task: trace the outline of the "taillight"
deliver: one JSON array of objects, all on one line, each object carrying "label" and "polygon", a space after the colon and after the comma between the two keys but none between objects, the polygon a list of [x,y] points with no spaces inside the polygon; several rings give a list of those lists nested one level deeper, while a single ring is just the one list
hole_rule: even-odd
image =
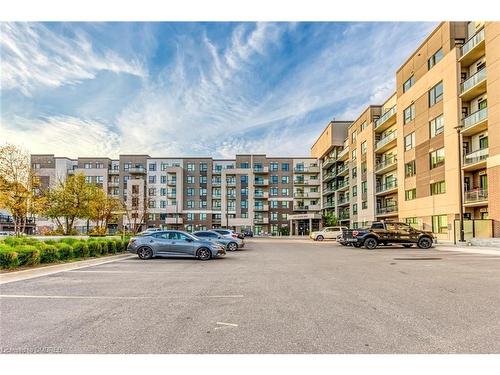
[{"label": "taillight", "polygon": [[239,237],[235,234],[232,234],[233,239],[234,238],[235,238]]},{"label": "taillight", "polygon": [[353,237],[355,237],[360,233],[357,231],[353,231],[352,234]]}]

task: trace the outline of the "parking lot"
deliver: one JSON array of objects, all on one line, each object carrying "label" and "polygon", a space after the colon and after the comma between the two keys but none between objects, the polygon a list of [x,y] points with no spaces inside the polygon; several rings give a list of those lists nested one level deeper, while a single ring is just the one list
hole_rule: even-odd
[{"label": "parking lot", "polygon": [[249,239],[244,250],[230,253],[224,258],[204,262],[192,259],[157,259],[142,261],[134,256],[113,262],[0,285],[0,348],[2,353],[40,351],[63,353],[498,353],[500,349],[500,257],[494,255],[397,248],[381,248],[371,251],[341,246],[333,242],[315,242],[304,240]]}]

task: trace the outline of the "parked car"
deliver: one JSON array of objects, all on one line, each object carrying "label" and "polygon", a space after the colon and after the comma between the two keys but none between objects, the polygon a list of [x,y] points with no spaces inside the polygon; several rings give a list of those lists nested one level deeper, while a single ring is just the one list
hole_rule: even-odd
[{"label": "parked car", "polygon": [[169,257],[193,257],[202,260],[207,260],[221,256],[226,253],[224,246],[218,243],[201,239],[183,231],[169,230],[164,231],[156,231],[140,236],[131,238],[126,249],[132,253],[137,254],[140,259],[149,259],[156,256]]},{"label": "parked car", "polygon": [[244,241],[238,238],[230,237],[225,237],[215,231],[210,230],[206,231],[198,231],[191,234],[204,240],[213,241],[223,245],[228,251],[235,251],[239,249],[244,247]]},{"label": "parked car", "polygon": [[381,221],[379,222],[373,222],[370,228],[362,229],[349,229],[343,231],[343,236],[346,242],[351,244],[356,247],[363,246],[368,249],[374,249],[379,245],[401,244],[405,247],[409,248],[415,244],[422,249],[427,249],[431,247],[435,241],[434,235],[430,232],[416,229],[405,223],[388,221]]},{"label": "parked car", "polygon": [[224,229],[218,228],[216,229],[211,229],[214,231],[220,234],[225,237],[230,237],[243,239],[244,237],[243,235],[238,233],[233,230],[229,229]]},{"label": "parked car", "polygon": [[342,233],[338,234],[340,235],[337,235],[336,241],[343,246],[349,246],[349,243],[346,242]]},{"label": "parked car", "polygon": [[13,235],[9,232],[5,231],[0,231],[0,237],[3,236],[8,236]]},{"label": "parked car", "polygon": [[343,230],[348,229],[347,227],[343,226],[333,226],[331,227],[325,227],[318,231],[314,231],[310,233],[310,238],[316,241],[322,241],[325,239],[331,239],[336,240],[338,235],[342,233]]},{"label": "parked car", "polygon": [[252,231],[250,230],[245,230],[243,233],[244,237],[253,237],[254,235]]},{"label": "parked car", "polygon": [[163,230],[160,228],[147,228],[147,229],[139,233],[141,235],[145,235],[161,231]]}]

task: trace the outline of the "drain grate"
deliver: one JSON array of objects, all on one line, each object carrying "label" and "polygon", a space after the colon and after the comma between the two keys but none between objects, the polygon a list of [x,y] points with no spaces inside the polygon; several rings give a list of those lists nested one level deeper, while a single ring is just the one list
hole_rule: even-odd
[{"label": "drain grate", "polygon": [[393,260],[442,260],[442,258],[436,257],[408,257],[404,258],[393,258]]}]

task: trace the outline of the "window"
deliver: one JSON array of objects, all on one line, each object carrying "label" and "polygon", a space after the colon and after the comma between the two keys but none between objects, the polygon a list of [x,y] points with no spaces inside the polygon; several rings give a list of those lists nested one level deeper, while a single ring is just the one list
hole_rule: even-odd
[{"label": "window", "polygon": [[282,188],[281,191],[281,195],[284,196],[288,196],[289,194],[289,189],[287,188]]},{"label": "window", "polygon": [[414,84],[415,83],[415,79],[413,75],[408,79],[408,80],[404,82],[403,87],[403,92],[407,92]]},{"label": "window", "polygon": [[156,176],[152,175],[151,174],[148,178],[148,182],[153,184],[156,183]]},{"label": "window", "polygon": [[277,209],[278,207],[278,201],[269,201],[270,205],[270,208]]},{"label": "window", "polygon": [[193,176],[187,176],[187,183],[190,184],[194,184],[195,181],[195,177]]},{"label": "window", "polygon": [[443,83],[441,82],[429,90],[429,107],[430,107],[441,101],[443,98]]},{"label": "window", "polygon": [[85,183],[89,183],[88,184],[92,183],[92,177],[90,176],[85,176]]},{"label": "window", "polygon": [[479,137],[479,148],[482,150],[486,148],[488,148],[488,136],[485,136],[483,135]]},{"label": "window", "polygon": [[356,142],[356,136],[357,136],[356,132],[353,132],[351,135],[351,139],[353,144],[357,143]]},{"label": "window", "polygon": [[352,168],[352,178],[356,178],[357,176],[357,168],[356,166]]},{"label": "window", "polygon": [[431,195],[433,195],[444,194],[446,191],[445,185],[445,181],[439,181],[441,182],[432,183],[430,186],[430,191]]},{"label": "window", "polygon": [[200,171],[205,172],[208,170],[208,166],[207,163],[203,162],[201,163],[200,164]]},{"label": "window", "polygon": [[431,169],[444,165],[445,161],[445,155],[444,148],[441,148],[430,153],[430,169]]},{"label": "window", "polygon": [[416,164],[415,160],[413,160],[405,164],[405,177],[410,177],[415,175],[416,173]]},{"label": "window", "polygon": [[200,188],[199,193],[200,191],[200,196],[206,196],[207,194],[207,189],[205,188]]},{"label": "window", "polygon": [[428,68],[429,70],[434,66],[440,61],[441,61],[443,57],[443,53],[442,49],[439,49],[436,53],[429,58],[428,63]]},{"label": "window", "polygon": [[440,134],[444,131],[444,121],[443,116],[442,114],[430,121],[430,137],[432,138]]},{"label": "window", "polygon": [[363,201],[362,204],[362,209],[367,209],[367,201]]},{"label": "window", "polygon": [[104,176],[96,176],[96,183],[101,184],[103,184],[104,180]]},{"label": "window", "polygon": [[92,167],[92,163],[84,163],[84,169],[91,169]]},{"label": "window", "polygon": [[156,188],[149,188],[148,191],[148,195],[151,196],[156,196]]},{"label": "window", "polygon": [[187,163],[187,170],[190,171],[194,171],[195,169],[195,164],[193,163]]},{"label": "window", "polygon": [[412,200],[416,198],[416,189],[414,188],[415,189],[406,190],[405,193],[405,200]]},{"label": "window", "polygon": [[361,172],[362,176],[366,177],[365,174],[366,176],[367,170],[367,163],[366,161],[361,164]]},{"label": "window", "polygon": [[362,193],[367,193],[367,181],[362,181],[361,187]]},{"label": "window", "polygon": [[412,104],[404,110],[404,124],[406,124],[413,120],[415,117],[415,104]]},{"label": "window", "polygon": [[356,160],[357,156],[357,151],[355,148],[353,151],[352,149],[351,158],[353,161]]},{"label": "window", "polygon": [[355,197],[357,196],[357,185],[353,185],[355,186],[352,186],[352,196]]},{"label": "window", "polygon": [[200,220],[203,221],[207,220],[207,214],[205,213],[200,213],[199,216],[200,216]]},{"label": "window", "polygon": [[362,131],[367,127],[367,123],[365,120],[360,126],[360,131]]},{"label": "window", "polygon": [[361,145],[361,153],[362,155],[366,154],[367,150],[367,143],[365,140]]},{"label": "window", "polygon": [[242,200],[241,203],[241,208],[246,208],[244,209],[248,208],[248,200]]},{"label": "window", "polygon": [[240,182],[243,184],[248,184],[248,175],[244,175],[240,176]]},{"label": "window", "polygon": [[281,216],[283,221],[289,220],[288,219],[288,214],[286,213],[282,213]]},{"label": "window", "polygon": [[278,182],[279,180],[277,175],[271,175],[270,182],[272,184],[278,184]]},{"label": "window", "polygon": [[412,133],[404,137],[404,145],[405,151],[408,151],[415,147],[415,132],[412,132]]},{"label": "window", "polygon": [[281,183],[284,184],[288,184],[289,182],[289,176],[282,176],[281,179]]},{"label": "window", "polygon": [[282,171],[289,171],[289,163],[282,163],[281,165]]},{"label": "window", "polygon": [[192,188],[187,188],[187,196],[194,196],[194,189]]},{"label": "window", "polygon": [[281,204],[282,208],[288,209],[289,207],[289,201],[282,201]]},{"label": "window", "polygon": [[248,187],[244,187],[246,188],[242,188],[240,192],[242,196],[248,196],[248,191],[249,193]]},{"label": "window", "polygon": [[207,201],[205,200],[201,200],[203,201],[199,201],[199,208],[204,209],[208,208],[207,207]]},{"label": "window", "polygon": [[191,209],[194,208],[194,201],[192,200],[188,200],[187,203],[187,208]]},{"label": "window", "polygon": [[357,203],[354,203],[352,207],[352,211],[353,215],[356,215],[358,212],[358,207]]},{"label": "window", "polygon": [[436,216],[432,216],[432,232],[434,233],[443,234],[447,234],[448,232],[448,223],[447,216],[445,215],[434,215]]},{"label": "window", "polygon": [[156,202],[153,200],[149,200],[148,203],[148,207],[151,208],[155,208],[156,206]]},{"label": "window", "polygon": [[270,171],[274,172],[278,171],[278,163],[276,162],[271,162],[270,165]]},{"label": "window", "polygon": [[148,167],[149,171],[156,171],[156,163],[152,163],[148,164]]},{"label": "window", "polygon": [[167,183],[167,177],[166,175],[162,175],[161,177],[160,175],[160,182],[163,184]]},{"label": "window", "polygon": [[278,188],[276,187],[272,187],[268,190],[270,190],[270,196],[277,196],[278,194]]}]

